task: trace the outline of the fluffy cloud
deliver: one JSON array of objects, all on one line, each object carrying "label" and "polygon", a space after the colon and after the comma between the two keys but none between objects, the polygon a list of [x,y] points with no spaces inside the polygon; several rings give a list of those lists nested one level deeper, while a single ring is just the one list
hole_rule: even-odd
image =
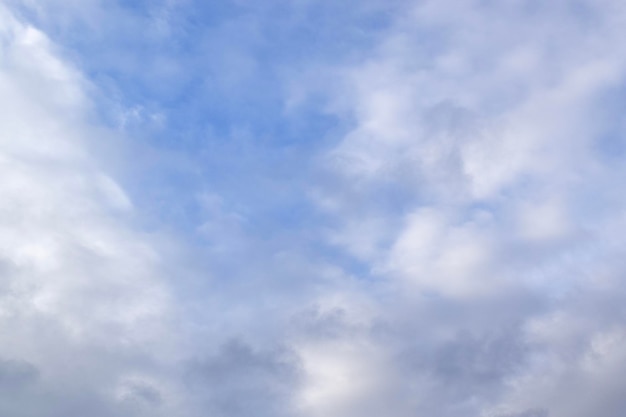
[{"label": "fluffy cloud", "polygon": [[[358,361],[352,367],[368,374],[353,379],[377,378],[376,387],[360,392],[358,384],[335,403],[352,400],[351,407],[323,415],[370,415],[359,407],[377,397],[388,415],[564,416],[594,414],[618,415],[624,406],[613,388],[624,382],[608,369],[622,366],[611,349],[620,350],[621,313],[615,309],[624,271],[620,255],[624,200],[614,192],[624,172],[609,153],[623,144],[624,130],[615,116],[624,102],[616,97],[626,76],[620,39],[626,14],[616,2],[558,2],[543,6],[521,2],[435,2],[408,3],[404,14],[360,63],[331,71],[337,75],[328,107],[345,117],[350,130],[324,158],[325,169],[336,174],[335,182],[317,186],[313,194],[321,206],[338,219],[329,241],[369,266],[370,277],[392,291],[374,296],[381,312],[366,329],[367,353],[345,362],[343,348],[329,348],[340,363]],[[598,353],[596,340],[610,340],[608,350]],[[398,203],[388,206],[376,200],[390,196]],[[348,338],[342,342],[359,346],[358,339]],[[369,369],[382,360],[384,371]],[[333,400],[319,400],[327,408]],[[354,225],[366,225],[359,234]]]}]

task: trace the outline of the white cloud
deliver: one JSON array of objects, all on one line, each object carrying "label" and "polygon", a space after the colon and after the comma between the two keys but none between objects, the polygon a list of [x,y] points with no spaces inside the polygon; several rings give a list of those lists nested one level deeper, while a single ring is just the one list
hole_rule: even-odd
[{"label": "white cloud", "polygon": [[[625,268],[618,254],[623,245],[623,212],[626,200],[615,195],[616,178],[623,178],[623,169],[611,163],[599,142],[623,143],[625,132],[613,118],[624,99],[612,99],[626,79],[622,43],[625,12],[618,2],[553,2],[548,5],[523,2],[428,1],[413,2],[363,61],[331,72],[341,75],[327,92],[331,105],[351,129],[326,156],[324,169],[335,174],[338,181],[315,189],[322,208],[336,217],[331,243],[367,262],[375,278],[389,287],[394,295],[376,293],[375,300],[386,313],[371,321],[373,327],[382,321],[393,337],[369,334],[368,343],[377,345],[371,361],[390,360],[403,351],[420,366],[397,363],[397,374],[370,370],[384,381],[381,386],[402,386],[419,402],[385,395],[382,387],[375,392],[388,400],[388,415],[426,415],[527,416],[618,415],[625,406],[615,392],[624,379],[608,369],[621,369],[624,361],[616,352],[625,348],[617,330],[624,322],[614,303],[623,298],[620,281]],[[357,225],[387,225],[385,244],[376,244],[369,227],[363,227],[360,242]],[[377,202],[391,187],[403,196],[403,205],[391,208]],[[363,415],[356,406],[335,415]],[[369,358],[363,357],[361,370],[369,369]],[[320,402],[332,409],[332,399]],[[429,320],[405,314],[424,314]]]},{"label": "white cloud", "polygon": [[[76,70],[59,58],[54,44],[40,31],[16,18],[3,5],[0,9],[0,29],[2,64],[0,71],[0,222],[0,263],[2,270],[2,293],[0,297],[1,357],[6,364],[7,378],[23,381],[15,386],[16,394],[3,390],[0,401],[0,413],[14,416],[83,414],[102,415],[122,415],[128,411],[126,403],[107,393],[115,391],[118,379],[126,373],[153,373],[156,368],[148,363],[169,360],[168,322],[171,310],[170,295],[160,269],[161,256],[157,247],[130,223],[132,204],[122,189],[104,169],[107,164],[105,156],[95,156],[96,140],[107,140],[105,130],[92,124],[88,84]],[[153,408],[135,415],[160,415]],[[88,411],[81,407],[96,408]]]}]

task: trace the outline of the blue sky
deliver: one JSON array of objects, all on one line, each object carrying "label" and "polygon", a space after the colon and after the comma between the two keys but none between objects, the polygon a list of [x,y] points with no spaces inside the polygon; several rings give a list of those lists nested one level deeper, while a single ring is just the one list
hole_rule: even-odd
[{"label": "blue sky", "polygon": [[626,233],[624,93],[626,8],[615,0],[499,1],[462,0],[260,1],[0,0],[0,416],[350,417],[616,417],[625,414],[626,331],[623,253]]}]

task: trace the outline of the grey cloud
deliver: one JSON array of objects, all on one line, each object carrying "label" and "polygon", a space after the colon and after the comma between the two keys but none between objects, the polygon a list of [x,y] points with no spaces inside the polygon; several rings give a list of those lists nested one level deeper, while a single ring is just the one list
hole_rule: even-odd
[{"label": "grey cloud", "polygon": [[532,409],[517,413],[513,413],[503,414],[497,417],[549,417],[549,413],[545,410],[539,409]]},{"label": "grey cloud", "polygon": [[212,415],[230,417],[248,416],[252,414],[265,417],[284,416],[294,415],[292,397],[298,387],[300,369],[294,353],[284,349],[258,350],[239,340],[234,340],[225,344],[214,355],[196,359],[187,365],[187,376],[188,386],[199,399],[201,410]]},{"label": "grey cloud", "polygon": [[493,390],[494,385],[502,384],[505,378],[524,365],[525,354],[528,349],[524,346],[524,342],[519,340],[519,335],[513,331],[499,335],[487,335],[480,338],[470,335],[460,335],[452,341],[438,348],[433,359],[433,371],[437,377],[442,379],[445,385],[458,384],[474,388],[484,385]]},{"label": "grey cloud", "polygon": [[14,360],[2,359],[0,362],[0,385],[3,391],[10,392],[13,390],[19,389],[32,384],[37,381],[39,374],[37,367],[28,362],[20,360]]}]

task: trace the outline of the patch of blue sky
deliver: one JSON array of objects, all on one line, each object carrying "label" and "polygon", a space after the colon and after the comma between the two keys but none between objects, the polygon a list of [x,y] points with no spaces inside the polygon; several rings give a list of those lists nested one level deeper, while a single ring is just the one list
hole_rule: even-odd
[{"label": "patch of blue sky", "polygon": [[[241,5],[233,2],[223,1],[210,3],[190,2],[178,7],[167,7],[160,3],[122,2],[117,6],[127,10],[105,14],[107,30],[91,30],[79,22],[62,33],[63,41],[77,52],[89,76],[105,88],[114,88],[113,93],[128,105],[142,105],[149,110],[166,112],[168,122],[178,131],[182,124],[200,131],[208,124],[217,133],[228,133],[234,126],[245,125],[274,131],[289,122],[282,111],[287,78],[315,63],[348,59],[372,41],[376,33],[373,28],[385,29],[385,13],[372,12],[366,13],[359,9],[325,3],[262,2],[260,6]],[[302,128],[298,135],[305,138],[307,130]],[[163,134],[171,138],[171,131]]]},{"label": "patch of blue sky", "polygon": [[168,3],[122,1],[107,8],[100,16],[106,21],[95,29],[80,20],[52,31],[79,61],[84,71],[109,100],[101,105],[102,117],[116,127],[122,125],[130,139],[178,156],[183,163],[154,167],[161,171],[148,174],[157,178],[140,199],[155,207],[161,206],[149,197],[169,189],[174,193],[160,200],[165,204],[175,204],[163,213],[181,213],[177,221],[194,223],[200,209],[194,199],[198,191],[210,190],[237,205],[254,207],[253,213],[273,229],[306,211],[306,195],[302,191],[310,158],[331,139],[332,133],[341,128],[339,119],[324,110],[322,100],[305,102],[292,111],[285,111],[289,82],[314,65],[355,59],[360,50],[365,51],[389,22],[385,10],[326,2],[264,2],[252,5],[229,1]]},{"label": "patch of blue sky", "polygon": [[[333,221],[310,200],[311,184],[324,185],[316,156],[334,145],[351,126],[349,120],[328,110],[326,98],[313,85],[295,105],[289,105],[292,84],[318,80],[319,71],[366,59],[395,18],[392,12],[402,1],[361,3],[268,1],[253,3],[230,1],[147,2],[122,0],[104,5],[94,1],[88,18],[78,13],[65,19],[47,20],[24,8],[24,12],[60,44],[100,92],[96,94],[99,116],[114,129],[123,131],[132,149],[133,161],[123,182],[147,228],[166,228],[205,251],[214,271],[222,270],[225,277],[254,274],[239,265],[240,257],[250,258],[252,252],[266,258],[289,247],[311,258],[322,259],[364,278],[372,275],[367,266],[328,244],[322,235]],[[411,192],[393,181],[381,185],[379,194],[363,196],[376,211],[398,213],[398,221],[412,202]],[[222,266],[218,265],[224,250],[238,253]]]}]

